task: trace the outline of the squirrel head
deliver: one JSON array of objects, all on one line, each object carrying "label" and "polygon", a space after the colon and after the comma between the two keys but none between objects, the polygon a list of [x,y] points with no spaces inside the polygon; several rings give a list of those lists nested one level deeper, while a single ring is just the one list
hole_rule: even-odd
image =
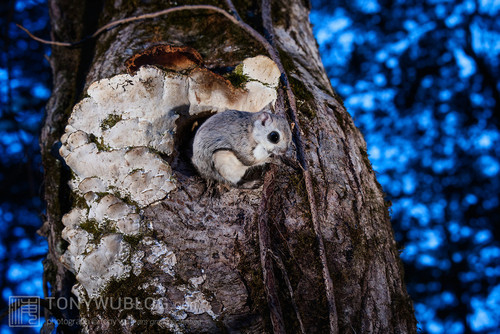
[{"label": "squirrel head", "polygon": [[283,117],[272,114],[266,111],[259,111],[255,116],[253,136],[257,143],[262,145],[266,149],[269,154],[282,155],[287,151],[291,143],[292,134],[287,120]]}]

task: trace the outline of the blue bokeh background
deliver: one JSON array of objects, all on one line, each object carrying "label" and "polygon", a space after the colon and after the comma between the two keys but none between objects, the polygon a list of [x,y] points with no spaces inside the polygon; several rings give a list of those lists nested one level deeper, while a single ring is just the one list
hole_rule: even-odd
[{"label": "blue bokeh background", "polygon": [[[454,0],[393,1],[373,0],[324,1],[313,0],[310,16],[325,66],[332,84],[367,141],[369,157],[392,207],[391,214],[396,237],[405,266],[407,286],[413,300],[420,330],[425,333],[500,333],[500,240],[499,209],[500,135],[498,130],[500,117],[500,0]],[[0,4],[1,51],[0,78],[0,271],[1,310],[5,309],[10,295],[42,295],[42,261],[47,249],[46,241],[35,233],[41,225],[44,207],[41,198],[42,171],[38,140],[45,104],[51,92],[50,66],[44,55],[50,55],[50,48],[29,39],[14,23],[20,23],[38,36],[49,37],[49,16],[46,2],[39,0],[11,0]],[[5,320],[0,325],[0,333],[12,333]]]},{"label": "blue bokeh background", "polygon": [[500,307],[499,188],[499,165],[500,51],[500,1],[442,1],[438,0],[416,1],[379,1],[375,0],[323,1],[314,1],[311,18],[324,63],[334,88],[344,99],[345,105],[367,140],[369,157],[392,206],[392,218],[397,240],[402,247],[401,256],[405,264],[408,289],[414,301],[417,320],[422,331],[432,333],[500,333]]}]

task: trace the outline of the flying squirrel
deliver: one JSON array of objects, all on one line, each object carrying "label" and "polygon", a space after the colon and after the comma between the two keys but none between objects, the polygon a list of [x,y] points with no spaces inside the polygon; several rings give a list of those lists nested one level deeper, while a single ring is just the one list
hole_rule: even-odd
[{"label": "flying squirrel", "polygon": [[233,110],[228,110],[214,115],[207,119],[199,128],[194,136],[192,162],[202,177],[208,180],[213,180],[236,187],[247,188],[254,188],[260,184],[259,180],[248,180],[257,168],[261,168],[275,156],[285,155],[291,143],[292,134],[287,120],[283,117],[270,113],[266,107],[259,112],[255,113]]}]

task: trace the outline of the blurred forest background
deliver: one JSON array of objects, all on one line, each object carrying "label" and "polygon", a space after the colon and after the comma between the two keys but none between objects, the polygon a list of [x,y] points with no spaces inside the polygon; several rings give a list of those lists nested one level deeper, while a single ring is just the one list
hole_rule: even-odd
[{"label": "blurred forest background", "polygon": [[[312,0],[311,19],[324,63],[334,88],[343,99],[346,107],[365,136],[369,157],[391,204],[392,222],[405,266],[407,286],[413,299],[420,330],[424,333],[500,333],[500,177],[500,133],[500,0],[424,0],[420,1],[360,0]],[[35,233],[42,221],[44,209],[41,194],[42,171],[38,140],[46,103],[51,91],[51,70],[45,55],[50,55],[50,48],[31,40],[14,23],[22,24],[38,36],[50,38],[47,2],[40,0],[9,0],[0,3],[1,54],[0,80],[0,311],[6,308],[9,295],[42,295],[42,262],[47,248],[46,241]],[[0,325],[0,333],[10,333],[6,319]]]}]

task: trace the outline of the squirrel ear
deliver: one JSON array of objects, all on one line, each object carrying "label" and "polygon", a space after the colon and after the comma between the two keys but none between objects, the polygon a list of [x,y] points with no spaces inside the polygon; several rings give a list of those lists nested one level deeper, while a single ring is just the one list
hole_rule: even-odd
[{"label": "squirrel ear", "polygon": [[271,115],[267,112],[263,111],[259,116],[259,118],[258,118],[262,125],[263,127],[271,121]]},{"label": "squirrel ear", "polygon": [[271,101],[269,104],[264,107],[261,111],[269,112],[270,113],[274,113],[275,109],[273,104]]}]

